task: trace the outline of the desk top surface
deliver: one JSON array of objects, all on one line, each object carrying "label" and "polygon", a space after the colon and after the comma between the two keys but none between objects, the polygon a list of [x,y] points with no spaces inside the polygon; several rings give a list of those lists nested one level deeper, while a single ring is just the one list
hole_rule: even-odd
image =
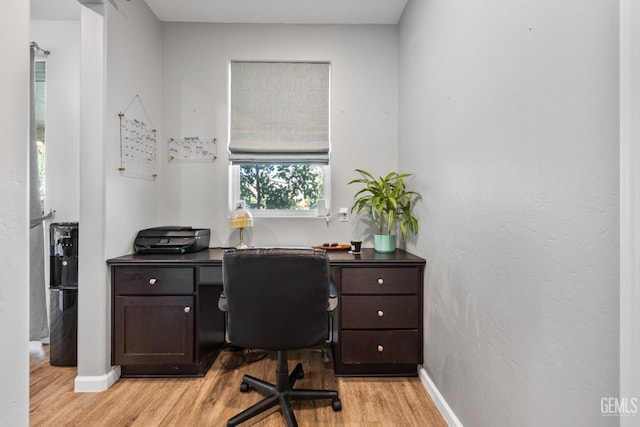
[{"label": "desk top surface", "polygon": [[[222,261],[222,256],[228,248],[208,248],[210,249],[186,254],[131,254],[118,257],[107,260],[107,264],[114,266],[116,265],[139,264],[202,264],[221,265]],[[332,266],[342,265],[373,264],[418,264],[423,265],[427,262],[422,258],[405,251],[398,249],[392,253],[383,253],[375,252],[373,248],[363,248],[361,254],[352,254],[347,251],[327,251]]]}]

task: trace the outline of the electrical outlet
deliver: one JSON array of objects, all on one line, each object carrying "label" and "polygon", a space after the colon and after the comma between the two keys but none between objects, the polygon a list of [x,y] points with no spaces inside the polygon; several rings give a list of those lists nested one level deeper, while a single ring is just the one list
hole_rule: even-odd
[{"label": "electrical outlet", "polygon": [[348,208],[340,208],[339,211],[339,216],[340,222],[347,222],[349,221],[348,212]]}]

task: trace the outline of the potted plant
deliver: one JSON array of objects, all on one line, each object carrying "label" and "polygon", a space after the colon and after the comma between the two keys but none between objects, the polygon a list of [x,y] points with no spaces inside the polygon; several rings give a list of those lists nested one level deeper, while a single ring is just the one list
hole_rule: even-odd
[{"label": "potted plant", "polygon": [[375,177],[367,171],[362,169],[355,169],[362,177],[351,180],[348,184],[362,184],[363,186],[354,196],[354,201],[350,211],[362,214],[371,214],[373,221],[377,223],[378,233],[374,235],[374,247],[377,252],[395,252],[395,236],[392,232],[396,223],[399,227],[402,237],[406,237],[408,229],[415,234],[418,230],[418,220],[412,215],[412,208],[421,197],[417,192],[408,190],[405,184],[405,178],[412,174],[402,174],[395,172],[390,172],[384,177]]}]

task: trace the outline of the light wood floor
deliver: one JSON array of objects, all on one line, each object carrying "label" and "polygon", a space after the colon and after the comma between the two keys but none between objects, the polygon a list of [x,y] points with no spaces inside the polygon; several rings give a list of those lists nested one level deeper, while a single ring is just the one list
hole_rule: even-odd
[{"label": "light wood floor", "polygon": [[[221,362],[232,362],[233,353],[223,352],[214,363],[204,378],[180,379],[142,379],[124,378],[102,393],[74,393],[72,389],[77,368],[51,367],[48,358],[31,358],[30,397],[30,426],[135,427],[158,426],[224,426],[227,419],[258,401],[261,397],[257,392],[241,393],[239,389],[242,375],[246,373],[273,382],[275,374],[275,355],[271,355],[260,361],[243,365],[236,369],[226,369]],[[296,383],[297,387],[338,389],[343,407],[342,412],[333,412],[330,401],[306,402],[294,402],[293,406],[299,426],[328,426],[387,427],[392,426],[447,427],[444,421],[418,378],[358,378],[334,377],[332,366],[321,363],[319,350],[290,352],[290,370],[302,357],[305,377]],[[278,408],[272,408],[260,417],[246,422],[243,426],[281,427],[285,424]]]}]

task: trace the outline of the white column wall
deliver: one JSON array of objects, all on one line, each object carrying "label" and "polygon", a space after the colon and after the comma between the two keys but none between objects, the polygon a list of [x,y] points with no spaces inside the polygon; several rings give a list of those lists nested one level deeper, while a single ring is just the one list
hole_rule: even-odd
[{"label": "white column wall", "polygon": [[79,273],[78,373],[75,384],[76,391],[102,391],[117,379],[119,372],[111,367],[111,289],[106,259],[132,252],[132,244],[138,229],[159,225],[159,182],[122,176],[118,170],[120,166],[120,120],[118,114],[126,109],[137,94],[141,98],[146,112],[139,106],[127,112],[133,117],[160,126],[160,62],[161,24],[144,2],[107,2],[95,8],[98,13],[83,7],[81,19],[82,43],[81,101],[80,192],[80,248],[91,248],[82,252]]}]

